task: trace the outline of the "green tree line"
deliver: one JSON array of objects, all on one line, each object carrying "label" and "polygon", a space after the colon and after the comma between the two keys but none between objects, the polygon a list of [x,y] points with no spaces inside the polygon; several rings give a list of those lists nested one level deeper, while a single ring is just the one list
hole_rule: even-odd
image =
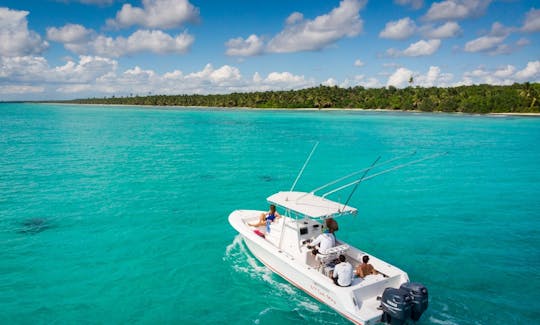
[{"label": "green tree line", "polygon": [[443,88],[444,87],[410,87],[399,89],[392,86],[384,88],[365,88],[361,86],[346,88],[323,86],[298,90],[239,93],[208,95],[162,95],[92,98],[73,100],[68,102],[86,104],[107,104],[189,106],[226,107],[277,108],[341,108],[384,109],[408,111],[412,110],[428,112],[498,113],[540,113],[540,83],[526,83],[501,86],[484,84]]}]

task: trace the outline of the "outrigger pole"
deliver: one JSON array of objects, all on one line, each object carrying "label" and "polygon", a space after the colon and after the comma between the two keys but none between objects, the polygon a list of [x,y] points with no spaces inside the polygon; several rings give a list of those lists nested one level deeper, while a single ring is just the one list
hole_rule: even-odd
[{"label": "outrigger pole", "polygon": [[435,154],[419,159],[403,164],[390,168],[374,174],[365,178],[360,179],[350,183],[344,185],[328,192],[322,195],[323,199],[324,198],[329,195],[351,186],[355,185],[373,178],[390,172],[399,169],[403,168],[407,166],[438,157],[444,155],[445,155],[449,152],[442,152],[444,153],[439,153]]},{"label": "outrigger pole", "polygon": [[380,159],[381,157],[380,155],[372,164],[369,168],[365,170],[364,174],[362,176],[359,180],[359,181],[355,186],[349,195],[345,203],[344,204],[343,208],[344,210],[349,201],[356,190],[360,182],[365,178],[367,174],[376,164]]},{"label": "outrigger pole", "polygon": [[[414,152],[410,153],[390,159],[379,164],[378,165],[374,164],[370,167],[361,169],[361,170],[356,171],[325,184],[311,191],[310,190],[310,194],[314,194],[318,191],[332,185],[354,176],[363,172],[365,173],[375,167],[378,167],[386,165],[397,160],[405,158],[410,157],[416,154],[416,151],[412,151]],[[302,195],[299,199],[303,197]],[[304,196],[307,195],[306,193]]]},{"label": "outrigger pole", "polygon": [[316,142],[311,152],[305,162],[299,173],[296,178],[290,190],[290,192],[292,192],[296,185],[304,170],[316,149],[319,143],[320,142]]}]

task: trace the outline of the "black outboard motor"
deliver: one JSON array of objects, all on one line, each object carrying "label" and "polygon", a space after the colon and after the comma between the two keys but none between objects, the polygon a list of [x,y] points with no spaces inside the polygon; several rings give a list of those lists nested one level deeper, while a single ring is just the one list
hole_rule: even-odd
[{"label": "black outboard motor", "polygon": [[410,282],[401,285],[400,289],[407,291],[411,298],[412,302],[411,319],[415,321],[419,320],[423,312],[427,309],[428,305],[428,292],[426,287],[420,283]]},{"label": "black outboard motor", "polygon": [[386,288],[383,293],[381,300],[381,306],[383,313],[381,321],[389,324],[396,325],[404,325],[411,316],[411,311],[412,303],[411,298],[407,290],[391,288]]}]

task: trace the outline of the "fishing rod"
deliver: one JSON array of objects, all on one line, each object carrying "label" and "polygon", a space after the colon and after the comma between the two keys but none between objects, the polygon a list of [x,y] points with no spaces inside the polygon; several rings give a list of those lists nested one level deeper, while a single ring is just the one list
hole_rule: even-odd
[{"label": "fishing rod", "polygon": [[435,154],[403,164],[382,171],[374,174],[365,178],[349,183],[337,188],[322,195],[323,199],[324,198],[329,195],[351,186],[368,180],[381,175],[384,174],[388,173],[395,170],[403,168],[407,166],[438,157],[444,155],[445,155],[449,152],[442,152],[444,153],[439,153]]},{"label": "fishing rod", "polygon": [[[412,151],[414,152],[399,156],[383,162],[375,166],[373,166],[356,171],[325,184],[309,192],[309,193],[313,194],[320,190],[337,183],[344,180],[361,173],[364,172],[368,171],[375,167],[380,167],[388,164],[397,160],[413,156],[416,154],[416,151]],[[303,196],[302,196],[297,199],[301,199]]]},{"label": "fishing rod", "polygon": [[356,190],[361,181],[362,181],[370,170],[374,167],[376,163],[380,160],[381,156],[379,156],[365,172],[359,180],[359,181],[355,186],[349,195],[349,196],[344,204],[343,208],[342,209],[344,210],[352,196]]},{"label": "fishing rod", "polygon": [[316,142],[311,152],[305,162],[299,173],[296,178],[290,190],[290,192],[292,192],[296,185],[304,170],[316,149],[319,143],[320,142]]}]

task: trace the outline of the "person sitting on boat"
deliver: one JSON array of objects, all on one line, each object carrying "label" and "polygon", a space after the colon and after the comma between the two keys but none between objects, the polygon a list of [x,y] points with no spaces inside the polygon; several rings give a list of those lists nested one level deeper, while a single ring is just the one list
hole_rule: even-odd
[{"label": "person sitting on boat", "polygon": [[273,222],[275,220],[281,217],[279,213],[276,210],[276,209],[275,205],[271,204],[268,212],[264,213],[261,214],[258,222],[254,224],[248,224],[251,226],[256,227],[263,226],[267,225],[267,221]]},{"label": "person sitting on boat", "polygon": [[344,255],[340,255],[339,258],[340,263],[336,265],[332,273],[332,277],[335,284],[342,287],[346,287],[351,285],[353,277],[353,268],[350,263],[346,261],[346,257]]},{"label": "person sitting on boat", "polygon": [[[309,249],[313,249],[312,253],[314,254],[312,255],[322,254],[326,254],[326,251],[330,248],[334,247],[335,245],[335,237],[333,233],[332,233],[327,229],[316,238],[311,244],[307,246]],[[318,244],[319,248],[315,248]]]},{"label": "person sitting on boat", "polygon": [[369,256],[365,255],[364,255],[362,259],[363,263],[358,265],[355,272],[358,277],[363,278],[368,275],[374,275],[378,274],[378,270],[377,272],[372,265],[368,263],[369,261]]}]

